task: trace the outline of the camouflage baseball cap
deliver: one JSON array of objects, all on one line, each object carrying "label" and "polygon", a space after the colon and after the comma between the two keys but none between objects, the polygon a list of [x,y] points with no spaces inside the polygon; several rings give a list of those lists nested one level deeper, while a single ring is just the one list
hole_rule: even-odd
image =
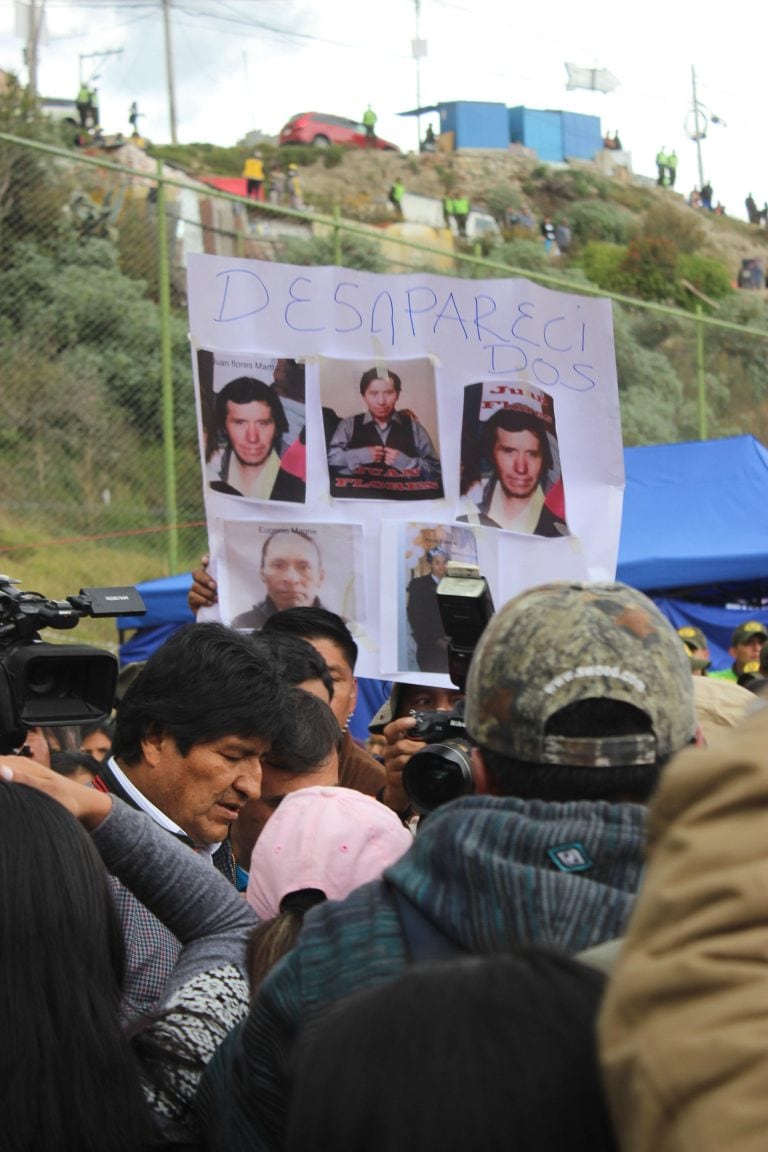
[{"label": "camouflage baseball cap", "polygon": [[[687,654],[671,625],[644,594],[621,583],[584,583],[556,582],[527,590],[504,605],[490,621],[473,656],[468,677],[465,716],[468,733],[481,746],[526,763],[616,766],[651,763],[679,749],[693,738],[696,728],[692,681]],[[546,734],[547,723],[561,708],[588,699],[608,699],[631,704],[649,716],[651,731],[632,735],[586,738]]]}]

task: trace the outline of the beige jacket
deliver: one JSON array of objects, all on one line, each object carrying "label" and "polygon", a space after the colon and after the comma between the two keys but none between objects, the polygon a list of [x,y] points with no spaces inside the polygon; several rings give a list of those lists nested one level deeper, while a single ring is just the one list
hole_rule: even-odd
[{"label": "beige jacket", "polygon": [[679,755],[665,773],[650,812],[648,871],[608,988],[599,1028],[605,1080],[622,1152],[764,1152],[768,1147],[768,707],[722,736],[710,750],[690,749]]}]

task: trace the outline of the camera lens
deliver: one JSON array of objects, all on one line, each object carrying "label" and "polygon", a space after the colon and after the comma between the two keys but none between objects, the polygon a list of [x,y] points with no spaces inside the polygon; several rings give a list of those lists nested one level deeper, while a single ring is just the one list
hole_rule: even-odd
[{"label": "camera lens", "polygon": [[59,662],[55,662],[49,659],[41,658],[29,663],[27,673],[26,690],[28,695],[32,697],[53,697],[65,695],[70,677],[69,669],[65,667]]},{"label": "camera lens", "polygon": [[403,778],[404,786],[415,809],[423,815],[428,813],[444,803],[470,793],[474,790],[470,758],[471,746],[469,742],[457,739],[428,746],[411,757],[404,769]]}]

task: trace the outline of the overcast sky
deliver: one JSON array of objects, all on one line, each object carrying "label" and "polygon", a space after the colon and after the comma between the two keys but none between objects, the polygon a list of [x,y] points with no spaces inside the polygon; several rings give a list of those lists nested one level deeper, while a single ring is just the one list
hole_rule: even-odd
[{"label": "overcast sky", "polygon": [[[704,176],[731,215],[745,219],[744,199],[750,190],[760,205],[768,198],[768,175],[764,158],[764,80],[761,68],[750,64],[746,47],[763,42],[767,19],[763,5],[738,13],[652,0],[628,8],[591,0],[581,5],[550,0],[515,10],[501,0],[475,0],[473,6],[441,0],[419,0],[418,30],[428,49],[418,68],[411,52],[418,25],[415,0],[390,0],[385,4],[344,0],[172,0],[170,23],[179,142],[207,141],[231,146],[253,128],[274,135],[291,115],[308,109],[360,117],[369,100],[379,115],[377,131],[407,150],[417,146],[416,121],[396,114],[416,107],[418,89],[422,105],[471,99],[599,115],[603,131],[618,129],[636,172],[655,177],[655,154],[662,145],[679,153],[678,190],[686,193],[699,184],[697,150],[687,133],[693,129],[692,67],[696,73],[699,109],[710,122],[702,148]],[[128,132],[128,107],[135,99],[143,115],[139,128],[158,144],[171,139],[161,0],[78,0],[45,0],[47,39],[39,53],[39,89],[46,96],[75,97],[81,70],[86,81],[96,75],[103,130]],[[0,66],[26,76],[12,0],[0,0]],[[608,69],[621,83],[610,95],[566,90],[566,63]]]}]

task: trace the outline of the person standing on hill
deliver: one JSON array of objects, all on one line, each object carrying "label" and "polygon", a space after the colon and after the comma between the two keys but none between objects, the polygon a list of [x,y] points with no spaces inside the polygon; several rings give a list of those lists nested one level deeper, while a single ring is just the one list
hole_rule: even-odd
[{"label": "person standing on hill", "polygon": [[567,218],[563,217],[555,229],[555,239],[556,245],[561,254],[567,254],[571,247],[572,241],[572,232]]},{"label": "person standing on hill", "polygon": [[453,216],[456,222],[458,233],[461,238],[466,237],[467,231],[467,222],[470,210],[470,203],[467,197],[462,193],[453,197]]},{"label": "person standing on hill", "polygon": [[82,83],[79,88],[76,100],[76,105],[80,122],[81,129],[85,130],[88,126],[88,121],[92,111],[91,92],[87,84]]},{"label": "person standing on hill", "polygon": [[377,120],[377,116],[369,102],[361,120],[366,131],[366,136],[369,141],[373,141],[375,137],[375,127]]},{"label": "person standing on hill", "polygon": [[402,217],[403,213],[402,208],[402,203],[405,190],[404,185],[400,177],[397,177],[390,188],[388,195],[390,202],[399,216]]},{"label": "person standing on hill", "polygon": [[257,152],[245,159],[242,175],[246,180],[246,194],[249,199],[263,200],[264,168],[263,160]]}]

